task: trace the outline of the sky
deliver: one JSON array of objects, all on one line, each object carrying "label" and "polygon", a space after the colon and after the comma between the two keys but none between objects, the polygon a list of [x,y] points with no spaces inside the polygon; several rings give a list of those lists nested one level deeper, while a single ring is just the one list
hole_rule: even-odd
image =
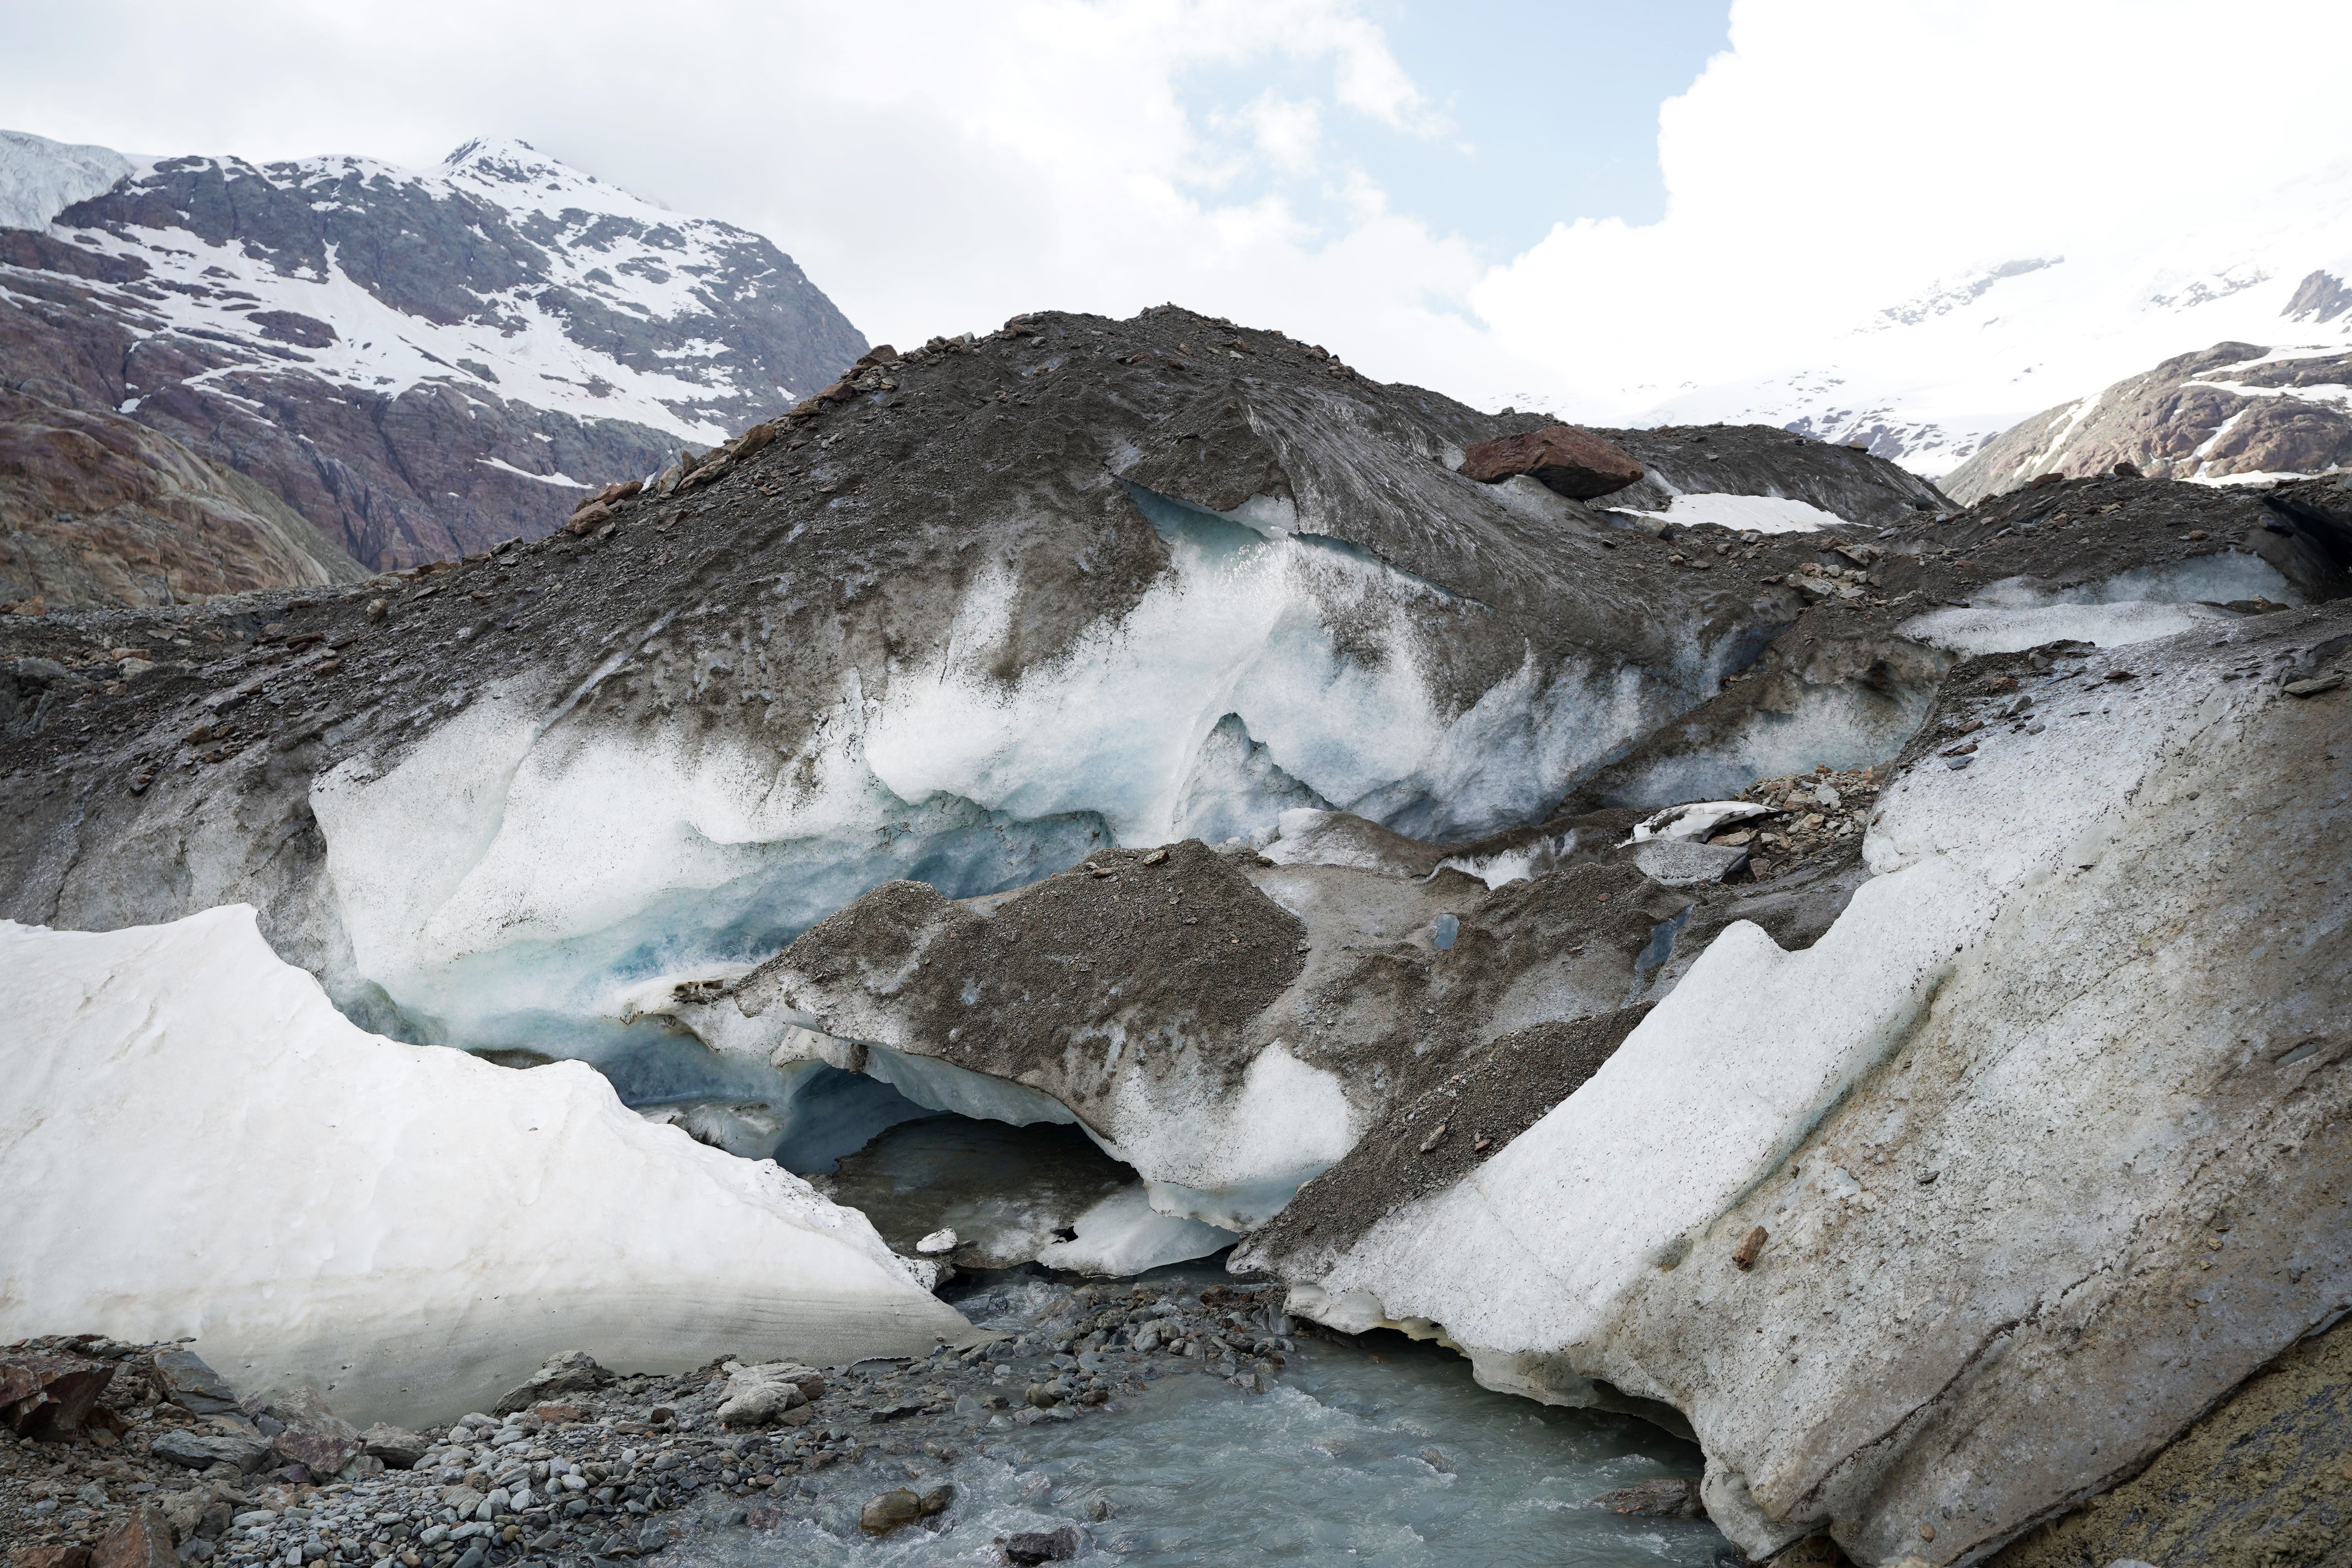
[{"label": "sky", "polygon": [[0,125],[134,153],[360,153],[425,166],[474,135],[510,136],[675,209],[733,221],[772,237],[874,341],[917,342],[1044,307],[1125,314],[1166,300],[1324,343],[1374,375],[1431,385],[1490,407],[1515,399],[1591,418],[1792,363],[1944,279],[2023,256],[2110,255],[2279,218],[2280,188],[2352,176],[2352,95],[2270,89],[2298,60],[2340,58],[2352,38],[2352,6],[2326,0],[1647,0],[1640,5],[1513,0],[999,0],[998,4],[677,1],[670,5],[437,0],[0,3]]}]

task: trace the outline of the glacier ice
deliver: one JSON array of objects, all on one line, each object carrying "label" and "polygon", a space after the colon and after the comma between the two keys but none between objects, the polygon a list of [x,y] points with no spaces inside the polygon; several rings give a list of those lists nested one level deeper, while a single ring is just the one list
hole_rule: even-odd
[{"label": "glacier ice", "polygon": [[1155,1211],[1147,1186],[1139,1182],[1108,1196],[1073,1219],[1074,1238],[1041,1248],[1036,1260],[1051,1268],[1097,1275],[1130,1276],[1161,1266],[1212,1255],[1238,1241],[1238,1233],[1190,1218]]},{"label": "glacier ice", "polygon": [[1902,633],[1967,656],[2012,652],[2066,638],[2112,647],[2177,635],[2200,624],[2238,618],[2220,605],[2265,599],[2277,605],[2300,605],[2304,597],[2275,567],[2253,554],[2232,551],[2133,569],[2095,582],[2056,587],[2019,577],[1994,583],[1974,594],[1969,606],[1937,609],[1904,623]]},{"label": "glacier ice", "polygon": [[1479,1166],[1427,1195],[1401,1194],[1357,1233],[1319,1240],[1288,1215],[1237,1248],[1235,1268],[1269,1270],[1294,1285],[1292,1310],[1341,1323],[1425,1321],[1465,1347],[1493,1386],[1610,1387],[1683,1409],[1707,1451],[1710,1514],[1752,1556],[1827,1526],[1856,1561],[1898,1561],[1934,1518],[1947,1560],[1968,1560],[2133,1469],[2179,1426],[2315,1325],[2352,1272],[2339,1224],[2346,1088],[2306,1072],[2295,1050],[2343,986],[2333,939],[2276,934],[2342,930],[2339,896],[2318,916],[2299,868],[2343,814],[2336,794],[2297,787],[2340,742],[2344,717],[2224,676],[2247,658],[2343,645],[2342,622],[2274,616],[2218,650],[2201,630],[2136,650],[2129,721],[2074,714],[2039,732],[1987,730],[1967,772],[1920,759],[1888,787],[1863,850],[1872,875],[1812,944],[1788,950],[1746,921],[1727,925],[1588,1081]]},{"label": "glacier ice", "polygon": [[1096,620],[1060,655],[1006,675],[1000,667],[1022,584],[989,565],[964,583],[950,634],[870,690],[856,665],[841,668],[839,689],[804,696],[822,721],[782,757],[755,727],[711,729],[691,712],[623,724],[601,717],[600,695],[663,637],[670,614],[553,705],[519,677],[484,687],[394,761],[355,755],[317,779],[309,804],[326,840],[328,879],[349,946],[349,972],[328,976],[339,998],[380,988],[404,1036],[466,1045],[524,1046],[561,1057],[625,1058],[610,1026],[645,1013],[647,992],[740,969],[880,881],[912,878],[960,898],[1029,883],[1108,844],[1267,837],[1284,812],[1338,805],[1385,826],[1426,836],[1485,831],[1537,815],[1562,782],[1619,750],[1661,714],[1689,706],[1747,652],[1740,632],[1691,637],[1677,658],[1650,664],[1525,657],[1482,691],[1454,690],[1444,638],[1494,613],[1339,541],[1190,506],[1129,488],[1169,546],[1168,566],[1125,614]]},{"label": "glacier ice", "polygon": [[21,132],[0,130],[0,229],[45,230],[63,209],[110,189],[118,181],[136,172],[132,162],[110,149],[90,144],[68,144]]},{"label": "glacier ice", "polygon": [[628,1112],[602,1077],[572,1062],[515,1072],[443,1047],[409,1046],[364,1033],[340,1016],[312,976],[277,959],[245,906],[226,906],[165,925],[80,934],[0,921],[0,1005],[10,1018],[0,1092],[0,1163],[11,1175],[7,1246],[0,1251],[0,1337],[51,1331],[65,1323],[136,1342],[194,1336],[196,1350],[243,1387],[315,1384],[351,1418],[420,1425],[474,1408],[558,1352],[582,1347],[614,1367],[681,1370],[735,1348],[818,1361],[923,1351],[970,1331],[858,1214],[832,1204],[776,1165],[722,1154]]}]

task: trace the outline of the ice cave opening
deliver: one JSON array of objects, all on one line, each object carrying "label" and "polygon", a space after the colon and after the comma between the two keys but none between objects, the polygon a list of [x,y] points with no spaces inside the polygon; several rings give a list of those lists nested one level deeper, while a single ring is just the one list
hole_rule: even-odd
[{"label": "ice cave opening", "polygon": [[[864,1047],[865,1071],[812,1059],[768,1068],[727,1057],[646,1019],[583,1052],[637,1113],[741,1158],[773,1160],[833,1200],[865,1213],[894,1251],[971,1269],[1001,1269],[1032,1262],[1072,1273],[1120,1277],[1218,1254],[1239,1239],[1236,1231],[1154,1208],[1152,1191],[1134,1169],[1105,1148],[1059,1103],[1034,1090],[879,1047]],[[539,1051],[499,1047],[473,1052],[499,1065],[526,1068],[555,1059]]]}]

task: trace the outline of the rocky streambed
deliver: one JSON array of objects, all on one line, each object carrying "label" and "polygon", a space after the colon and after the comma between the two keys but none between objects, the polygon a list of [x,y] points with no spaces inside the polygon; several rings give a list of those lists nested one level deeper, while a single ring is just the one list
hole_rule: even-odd
[{"label": "rocky streambed", "polygon": [[1307,1562],[1670,1563],[1709,1564],[1728,1548],[1699,1514],[1696,1447],[1629,1416],[1546,1408],[1476,1388],[1456,1354],[1394,1334],[1341,1336],[1285,1316],[1277,1289],[1238,1289],[1206,1261],[1134,1280],[1084,1282],[1029,1268],[958,1282],[948,1293],[987,1336],[983,1343],[823,1369],[725,1360],[678,1376],[619,1375],[575,1352],[463,1420],[421,1433],[344,1424],[315,1391],[242,1400],[186,1350],[80,1338],[10,1347],[0,1358],[9,1391],[46,1379],[0,1462],[0,1532],[14,1568],[102,1568],[148,1563],[457,1568],[640,1559],[720,1565],[1060,1561],[1097,1555],[1142,1564],[1194,1563],[1232,1552]]}]

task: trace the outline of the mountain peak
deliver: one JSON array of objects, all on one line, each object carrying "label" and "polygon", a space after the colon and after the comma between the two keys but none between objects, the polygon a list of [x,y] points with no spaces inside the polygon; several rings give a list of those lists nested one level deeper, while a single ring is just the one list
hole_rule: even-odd
[{"label": "mountain peak", "polygon": [[522,183],[551,174],[593,183],[593,177],[582,174],[541,153],[530,143],[516,138],[478,137],[466,142],[445,157],[441,165],[451,173],[475,173],[490,178]]}]

